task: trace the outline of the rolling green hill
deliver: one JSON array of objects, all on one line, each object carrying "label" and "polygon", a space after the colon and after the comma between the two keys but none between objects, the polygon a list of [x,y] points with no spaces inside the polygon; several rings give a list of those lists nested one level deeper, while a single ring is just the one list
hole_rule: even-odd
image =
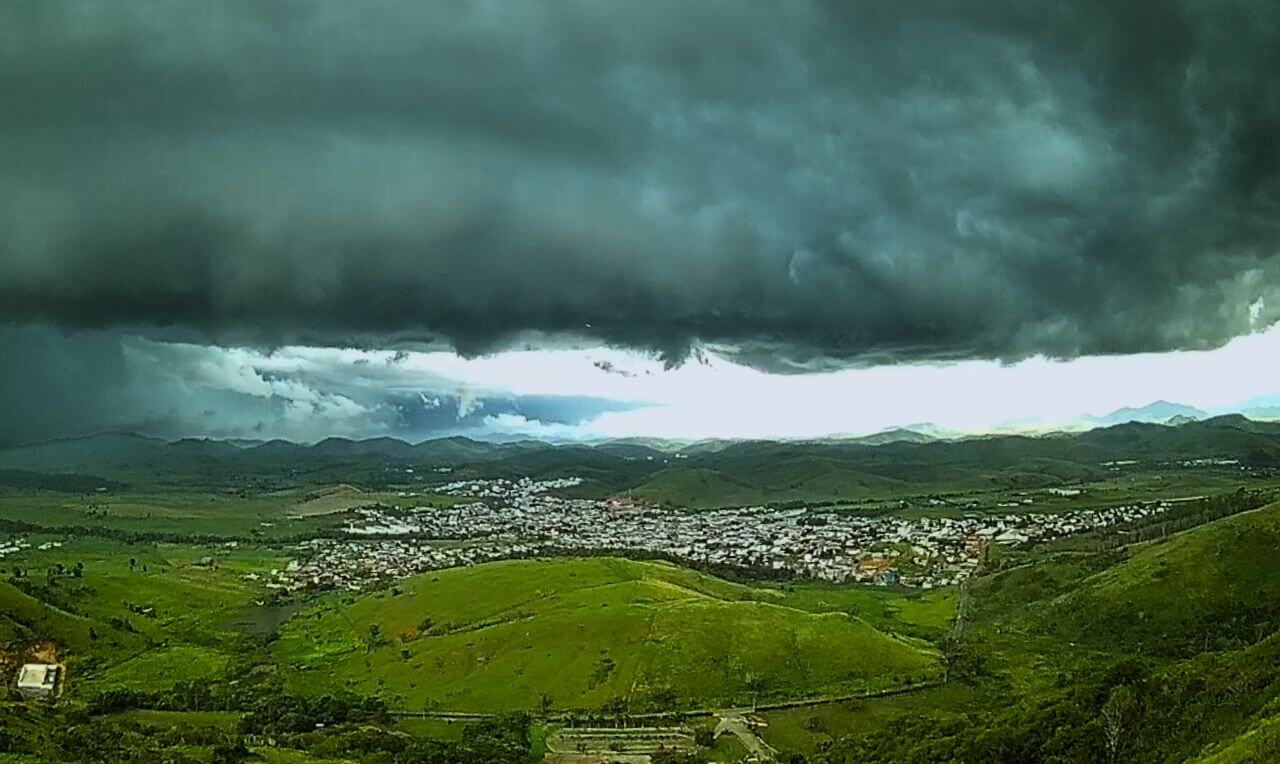
[{"label": "rolling green hill", "polygon": [[0,582],[0,647],[7,645],[17,646],[32,640],[49,640],[78,649],[87,649],[89,642],[89,627],[97,624],[89,619],[58,609],[6,582]]},{"label": "rolling green hill", "polygon": [[892,637],[845,613],[817,613],[787,605],[783,594],[730,583],[665,564],[595,558],[507,562],[430,573],[403,581],[395,589],[356,598],[339,597],[297,616],[284,626],[273,650],[295,691],[315,693],[343,688],[383,697],[396,708],[468,710],[529,709],[545,703],[558,708],[599,708],[613,701],[637,710],[740,704],[759,698],[786,698],[847,693],[892,686],[937,675],[938,656],[920,643]]},{"label": "rolling green hill", "polygon": [[1131,647],[1164,655],[1188,655],[1204,650],[1253,643],[1280,629],[1280,577],[1277,573],[1277,560],[1280,553],[1280,504],[1273,504],[1257,510],[1229,517],[1139,548],[1129,559],[1085,579],[1078,588],[1051,601],[1038,615],[1049,633],[1104,648]]},{"label": "rolling green hill", "polygon": [[634,489],[633,493],[659,503],[690,507],[720,506],[761,502],[762,494],[759,487],[734,480],[714,470],[703,468],[674,468],[657,473],[644,483]]}]

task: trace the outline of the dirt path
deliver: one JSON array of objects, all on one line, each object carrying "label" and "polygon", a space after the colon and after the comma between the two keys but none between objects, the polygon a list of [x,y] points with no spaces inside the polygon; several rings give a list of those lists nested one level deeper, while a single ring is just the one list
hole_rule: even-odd
[{"label": "dirt path", "polygon": [[763,740],[746,720],[745,716],[735,711],[725,711],[715,729],[716,738],[725,733],[734,735],[753,756],[762,761],[772,761],[778,752]]},{"label": "dirt path", "polygon": [[[758,704],[751,710],[756,712],[782,710],[856,700],[864,700],[908,694],[945,684],[941,679],[937,679],[883,690],[841,695],[833,695]],[[632,721],[717,717],[728,712],[722,709],[697,708],[664,712],[629,714],[613,717],[621,723]],[[390,715],[400,717],[454,719],[466,718],[481,719],[493,717],[494,713],[445,711],[403,711],[391,710]],[[558,712],[543,715],[533,714],[541,720],[552,722],[570,721],[572,714]]]}]

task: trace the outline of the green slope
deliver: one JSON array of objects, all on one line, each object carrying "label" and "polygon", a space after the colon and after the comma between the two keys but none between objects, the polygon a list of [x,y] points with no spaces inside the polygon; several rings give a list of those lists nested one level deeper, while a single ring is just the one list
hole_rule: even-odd
[{"label": "green slope", "polygon": [[1161,655],[1190,655],[1207,649],[1221,649],[1256,642],[1280,628],[1280,575],[1276,574],[1280,553],[1280,503],[1229,517],[1145,546],[1123,562],[1085,579],[1077,589],[1053,600],[1037,614],[1043,628],[1052,634],[1104,648],[1135,648]]},{"label": "green slope", "polygon": [[[973,581],[962,655],[977,656],[977,668],[961,679],[975,696],[933,709],[915,704],[882,720],[851,720],[850,732],[814,761],[830,764],[913,761],[1055,761],[1210,762],[1224,764],[1280,761],[1280,629],[1277,561],[1280,556],[1280,503],[1183,531],[1162,543],[1100,553],[1069,552],[1032,556],[1024,562]],[[1103,732],[1111,699],[1127,695],[1132,701],[1115,714],[1121,732],[1110,752]]]},{"label": "green slope", "polygon": [[[298,616],[286,624],[274,649],[295,690],[315,693],[341,688],[382,696],[395,706],[412,709],[491,710],[538,707],[545,693],[557,708],[597,708],[620,697],[635,711],[680,706],[716,706],[762,699],[849,693],[936,676],[938,659],[932,651],[881,632],[843,613],[816,613],[756,599],[786,599],[665,564],[599,558],[496,563],[423,575],[402,582],[397,589],[353,599],[341,597]],[[377,638],[371,639],[370,625],[378,626]]]},{"label": "green slope", "polygon": [[38,639],[48,639],[70,647],[83,648],[89,644],[89,627],[94,624],[91,620],[60,610],[26,593],[9,583],[0,581],[0,645],[15,645]]},{"label": "green slope", "polygon": [[764,500],[764,493],[756,486],[729,478],[713,470],[702,468],[674,468],[657,473],[632,491],[633,494],[659,503],[690,507],[704,507],[727,506],[756,503]]},{"label": "green slope", "polygon": [[1269,764],[1280,760],[1280,709],[1275,714],[1259,721],[1247,731],[1233,740],[1196,760],[1198,764]]}]

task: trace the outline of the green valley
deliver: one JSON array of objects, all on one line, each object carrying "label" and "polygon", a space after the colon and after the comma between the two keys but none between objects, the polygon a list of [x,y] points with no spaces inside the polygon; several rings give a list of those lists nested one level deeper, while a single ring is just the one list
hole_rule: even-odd
[{"label": "green valley", "polygon": [[[12,678],[25,663],[58,669],[48,693],[10,685],[0,718],[0,761],[166,760],[171,761],[568,762],[627,754],[662,761],[958,762],[1263,761],[1275,750],[1280,684],[1280,592],[1274,573],[1280,539],[1280,480],[1264,461],[1188,462],[1167,441],[1196,435],[1196,424],[1158,430],[1128,427],[1054,438],[878,445],[722,444],[680,459],[703,466],[651,466],[646,445],[598,446],[579,479],[566,460],[582,459],[582,448],[446,444],[417,448],[379,443],[200,450],[203,479],[191,479],[190,449],[144,441],[147,469],[120,460],[121,439],[78,445],[74,455],[94,473],[12,472],[0,500],[0,669]],[[1155,454],[1147,466],[1064,467],[1122,453],[1115,444]],[[1280,436],[1253,426],[1239,431],[1247,449],[1268,449]],[[429,458],[455,459],[438,473]]]}]

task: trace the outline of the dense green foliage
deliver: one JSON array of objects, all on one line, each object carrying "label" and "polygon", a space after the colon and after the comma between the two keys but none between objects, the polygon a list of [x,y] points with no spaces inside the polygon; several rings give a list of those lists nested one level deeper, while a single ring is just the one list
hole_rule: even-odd
[{"label": "dense green foliage", "polygon": [[1118,657],[1063,678],[1062,687],[1041,698],[964,713],[957,710],[924,715],[903,714],[874,733],[843,739],[821,759],[831,762],[1080,762],[1189,760],[1224,743],[1230,749],[1236,735],[1245,734],[1256,717],[1280,700],[1280,638],[1273,638],[1253,648],[1206,655],[1162,667]]},{"label": "dense green foliage", "polygon": [[237,728],[230,729],[197,714],[150,715],[145,717],[122,714],[89,714],[79,710],[18,706],[0,717],[0,761],[83,762],[180,762],[226,764],[261,760],[277,751],[295,751],[298,761],[355,760],[393,764],[524,764],[538,760],[532,752],[529,716],[512,714],[465,724],[458,740],[437,740],[399,732],[390,720],[368,710],[367,703],[349,703],[336,698],[306,699],[276,697],[260,699],[260,709],[241,717]]}]

